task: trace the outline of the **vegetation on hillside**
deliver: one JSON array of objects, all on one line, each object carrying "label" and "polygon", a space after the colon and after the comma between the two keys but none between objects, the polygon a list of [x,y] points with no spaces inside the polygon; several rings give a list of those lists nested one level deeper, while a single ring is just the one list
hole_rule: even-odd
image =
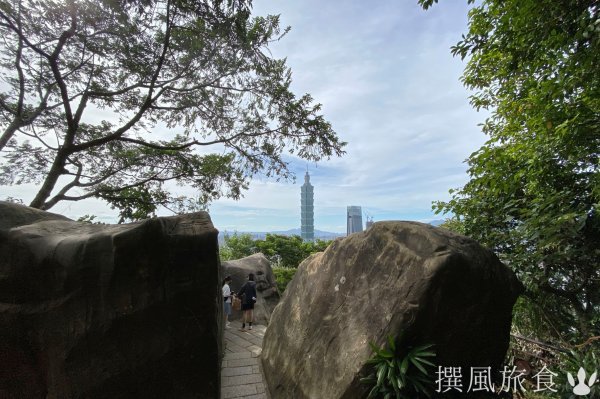
[{"label": "vegetation on hillside", "polygon": [[[528,336],[536,339],[527,341],[516,340],[511,353],[525,346],[530,363],[540,368],[545,364],[562,373],[556,380],[562,398],[572,396],[572,381],[567,383],[564,376],[567,371],[575,375],[579,366],[591,372],[599,368],[600,306],[600,59],[600,5],[596,0],[556,1],[552,0],[481,0],[469,12],[469,30],[452,49],[452,53],[468,61],[462,80],[474,93],[471,97],[472,107],[489,110],[490,115],[481,126],[489,140],[467,159],[470,181],[462,187],[450,191],[451,200],[434,203],[435,211],[452,215],[442,226],[473,238],[494,251],[517,275],[526,287],[526,293],[518,301],[514,309],[513,332],[516,336]],[[527,397],[555,397],[552,391],[527,393]],[[418,0],[425,9],[431,6],[438,0]]]},{"label": "vegetation on hillside", "polygon": [[251,235],[246,233],[239,234],[235,233],[232,235],[226,235],[224,239],[224,243],[220,248],[220,257],[222,261],[242,258],[259,252],[263,253],[271,262],[276,279],[279,291],[282,293],[295,274],[298,267],[302,261],[312,254],[324,251],[331,242],[318,239],[314,241],[303,241],[301,237],[296,235],[290,236],[271,234],[267,234],[265,239],[253,239]]},{"label": "vegetation on hillside", "polygon": [[[514,320],[518,327],[526,327],[539,337],[574,344],[600,334],[600,162],[600,4],[594,0],[564,2],[551,0],[484,0],[469,11],[469,31],[452,49],[452,53],[468,61],[462,80],[474,92],[470,100],[474,107],[487,109],[491,114],[481,127],[490,140],[468,158],[470,180],[465,186],[451,191],[452,199],[434,204],[437,211],[452,213],[465,233],[495,251],[516,273],[527,288],[526,298]],[[427,8],[433,1],[420,1]]]}]

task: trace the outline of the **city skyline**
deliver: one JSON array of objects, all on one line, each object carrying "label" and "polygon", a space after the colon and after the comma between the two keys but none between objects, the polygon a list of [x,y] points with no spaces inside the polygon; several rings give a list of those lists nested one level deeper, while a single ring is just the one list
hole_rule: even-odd
[{"label": "city skyline", "polygon": [[[344,219],[347,203],[368,204],[367,213],[376,220],[414,220],[426,222],[443,217],[431,212],[432,201],[449,199],[448,190],[461,186],[468,181],[464,160],[487,140],[477,125],[485,121],[486,113],[476,113],[469,104],[469,94],[459,81],[465,63],[458,58],[453,58],[450,49],[467,29],[468,3],[441,2],[425,12],[416,2],[379,2],[375,5],[351,0],[345,7],[309,0],[303,3],[262,0],[253,4],[254,15],[280,14],[282,26],[291,26],[290,32],[270,47],[273,55],[287,60],[292,72],[292,89],[298,96],[308,92],[322,107],[322,113],[347,144],[343,157],[308,164],[311,180],[319,182],[314,214],[315,229],[344,234],[347,226]],[[220,199],[208,206],[215,227],[222,231],[280,231],[296,228],[301,217],[298,207],[298,194],[308,162],[293,155],[285,155],[283,160],[297,177],[298,182],[259,175],[254,177],[240,200]],[[91,199],[79,202],[61,202],[49,210],[76,219],[85,215],[95,215],[98,222],[117,223],[119,213],[98,200]],[[28,204],[37,190],[35,183],[18,186],[0,186],[0,198],[16,197]],[[196,196],[193,188],[172,186],[174,195]],[[108,113],[98,109],[98,117],[109,119]],[[157,215],[172,215],[170,211],[162,208]]]},{"label": "city skyline", "polygon": [[[373,4],[350,0],[345,7],[309,0],[305,3],[264,1],[256,3],[254,12],[281,14],[282,25],[291,27],[291,31],[272,47],[275,55],[286,57],[293,74],[292,86],[297,93],[309,93],[323,105],[323,113],[343,140],[348,142],[345,156],[309,165],[311,180],[318,183],[315,201],[315,228],[344,234],[346,230],[346,205],[359,204],[376,220],[411,220],[427,222],[444,218],[431,211],[433,201],[449,199],[448,190],[462,186],[468,181],[466,158],[487,140],[477,124],[484,122],[487,113],[474,111],[469,103],[470,92],[462,86],[460,79],[465,63],[459,58],[453,58],[450,49],[467,29],[468,2],[441,2],[425,12],[416,2],[380,2]],[[290,169],[297,174],[298,183],[271,181],[265,178],[256,178],[241,202],[222,200],[211,207],[216,225],[241,230],[280,231],[298,226],[297,194],[306,170],[306,162],[289,156]],[[235,212],[235,219],[227,215]]]}]

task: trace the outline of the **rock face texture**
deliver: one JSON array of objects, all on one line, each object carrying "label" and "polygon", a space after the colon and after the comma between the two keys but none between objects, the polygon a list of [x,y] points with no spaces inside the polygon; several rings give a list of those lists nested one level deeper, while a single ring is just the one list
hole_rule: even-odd
[{"label": "rock face texture", "polygon": [[512,272],[491,253],[472,240],[435,227],[415,222],[378,222],[365,232],[336,240],[325,252],[316,254],[304,261],[274,311],[263,342],[262,363],[272,399],[285,398],[366,398],[366,387],[358,381],[366,372],[365,363],[371,356],[370,341],[382,346],[389,335],[396,337],[403,331],[403,338],[397,341],[397,347],[433,343],[437,354],[435,361],[438,365],[461,367],[467,377],[470,366],[499,367],[508,347],[512,307],[522,287]]},{"label": "rock face texture", "polygon": [[222,335],[222,309],[217,251],[217,234],[207,213],[197,213],[175,217],[157,218],[126,225],[94,225],[75,222],[60,216],[0,201],[0,385],[0,398],[218,398],[220,390],[220,363]]},{"label": "rock face texture", "polygon": [[[249,273],[254,273],[257,284],[257,301],[255,305],[254,312],[255,322],[259,324],[268,325],[273,310],[278,303],[280,298],[276,285],[276,280],[269,261],[261,252],[241,259],[222,262],[222,276],[232,276],[232,282],[231,287],[234,292],[238,291],[246,281]],[[243,312],[234,310],[228,320],[241,320]]]}]

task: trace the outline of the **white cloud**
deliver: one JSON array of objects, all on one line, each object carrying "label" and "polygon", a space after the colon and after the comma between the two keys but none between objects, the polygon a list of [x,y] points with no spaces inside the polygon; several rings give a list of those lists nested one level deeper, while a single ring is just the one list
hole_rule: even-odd
[{"label": "white cloud", "polygon": [[[271,49],[276,57],[286,57],[293,72],[293,90],[299,95],[310,92],[316,101],[323,104],[323,112],[343,140],[348,142],[346,157],[309,165],[315,190],[316,227],[323,230],[345,231],[345,210],[347,205],[363,205],[378,221],[382,218],[415,219],[423,220],[435,218],[430,211],[432,201],[448,197],[447,190],[467,182],[463,160],[486,140],[477,126],[486,116],[473,111],[468,103],[468,94],[459,81],[464,63],[450,55],[450,48],[466,30],[467,2],[442,2],[425,13],[414,0],[370,2],[356,1],[343,2],[257,0],[253,10],[258,14],[281,13],[282,25],[292,25],[292,31]],[[220,230],[256,231],[283,230],[299,226],[299,194],[305,162],[295,160],[292,166],[299,174],[297,184],[256,179],[240,201],[219,200],[211,208],[211,217]],[[83,204],[59,205],[53,210],[69,214],[100,214],[104,218],[117,213],[90,201]],[[23,189],[1,187],[2,192],[15,196]],[[99,112],[98,117],[107,115]]]}]

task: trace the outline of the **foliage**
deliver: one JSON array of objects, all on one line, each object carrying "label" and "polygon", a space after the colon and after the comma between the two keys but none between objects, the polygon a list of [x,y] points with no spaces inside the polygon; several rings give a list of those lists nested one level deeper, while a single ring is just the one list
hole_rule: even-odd
[{"label": "foliage", "polygon": [[280,266],[273,266],[272,270],[275,276],[276,280],[277,287],[280,294],[284,292],[287,286],[297,272],[297,268],[284,267]]},{"label": "foliage", "polygon": [[10,196],[7,196],[4,200],[4,201],[12,203],[23,204],[23,200],[21,199]]},{"label": "foliage", "polygon": [[[568,398],[573,399],[577,397],[572,393],[573,387],[572,385],[573,381],[569,381],[568,374],[569,372],[577,384],[578,380],[578,373],[580,368],[583,368],[586,373],[585,382],[588,383],[593,374],[600,372],[600,359],[598,356],[600,353],[600,346],[596,343],[592,343],[580,348],[576,348],[561,356],[560,363],[562,372],[558,374],[556,383],[559,388],[559,392],[563,398]],[[591,386],[591,392],[585,397],[592,399],[600,399],[600,384],[596,383]]]},{"label": "foliage", "polygon": [[303,241],[301,237],[296,235],[290,236],[271,234],[267,234],[264,240],[256,240],[257,248],[267,256],[274,260],[278,266],[292,268],[297,268],[303,260],[315,253],[324,251],[331,242],[318,239],[314,241]]},{"label": "foliage", "polygon": [[221,259],[226,260],[237,259],[251,255],[251,254],[261,252],[270,259],[274,265],[286,268],[297,268],[301,262],[313,253],[324,251],[331,241],[318,240],[313,241],[303,241],[301,237],[296,235],[289,236],[267,233],[264,240],[261,239],[253,240],[251,234],[239,234],[236,233],[232,236],[225,236],[225,242],[221,249]]},{"label": "foliage", "polygon": [[309,253],[312,254],[320,252],[324,252],[328,247],[331,244],[332,240],[327,240],[315,239],[314,241],[310,242],[309,247]]},{"label": "foliage", "polygon": [[[255,174],[287,178],[291,176],[283,156],[286,152],[311,161],[342,155],[343,145],[308,94],[298,98],[290,91],[291,72],[282,60],[272,58],[268,45],[288,32],[280,28],[278,16],[251,17],[252,0],[209,1],[161,0],[0,0],[0,103],[0,148],[4,155],[0,168],[0,185],[35,183],[40,188],[30,206],[47,210],[59,202],[99,198],[120,211],[121,221],[151,216],[161,206],[179,212],[204,208],[210,201],[223,196],[238,199]],[[198,194],[193,198],[173,194],[175,184],[191,186]]]},{"label": "foliage", "polygon": [[313,241],[303,241],[301,237],[297,235],[289,236],[273,234],[267,234],[264,240],[257,240],[256,245],[258,250],[267,256],[273,259],[278,266],[290,268],[297,268],[302,261],[312,254],[324,251],[330,243],[330,241],[317,240]]},{"label": "foliage", "polygon": [[[535,330],[536,336],[571,342],[600,333],[600,168],[600,16],[600,4],[594,0],[561,1],[547,0],[484,0],[470,10],[469,31],[451,51],[468,61],[463,77],[464,84],[475,92],[470,102],[476,109],[485,108],[492,113],[481,127],[490,140],[468,158],[470,181],[462,188],[451,191],[451,201],[435,203],[436,212],[450,212],[462,221],[466,234],[494,250],[517,274],[526,287],[532,311],[545,313],[538,319],[549,321]],[[421,0],[425,8],[434,2]]]},{"label": "foliage", "polygon": [[[505,364],[509,369],[516,365],[518,369],[524,365],[518,362],[526,361],[527,367],[530,371],[523,381],[523,390],[517,393],[513,397],[526,399],[561,398],[570,398],[574,399],[573,392],[574,385],[569,381],[568,372],[578,382],[578,374],[581,367],[586,372],[585,383],[589,382],[594,372],[600,371],[600,336],[592,337],[581,344],[575,345],[563,346],[552,343],[541,341],[524,336],[517,330],[511,336],[510,347]],[[600,386],[595,386],[587,397],[600,398]],[[551,385],[546,387],[544,381]],[[544,375],[538,378],[537,374]]]},{"label": "foliage", "polygon": [[225,235],[224,239],[224,243],[219,249],[221,261],[234,260],[249,256],[257,252],[255,242],[250,234],[244,233],[241,234],[235,233],[232,235]]},{"label": "foliage", "polygon": [[[438,0],[418,0],[418,4],[422,6],[425,10],[429,9],[429,8],[438,2]],[[468,0],[469,5],[470,4],[475,2],[475,0]]]},{"label": "foliage", "polygon": [[396,347],[396,340],[389,335],[386,349],[370,343],[374,355],[366,363],[372,366],[372,372],[360,381],[372,387],[367,398],[384,398],[415,399],[424,395],[430,397],[432,393],[433,380],[429,375],[428,369],[436,366],[426,358],[434,357],[435,353],[430,350],[433,345],[425,345],[407,348],[403,351],[398,351]]},{"label": "foliage", "polygon": [[460,219],[456,217],[451,217],[453,218],[448,218],[441,224],[438,227],[460,234],[465,235],[466,233],[465,228],[463,223]]},{"label": "foliage", "polygon": [[238,259],[251,255],[255,253],[261,252],[270,259],[279,292],[283,293],[288,284],[294,276],[300,263],[309,256],[314,253],[324,251],[331,242],[317,239],[313,242],[303,242],[300,236],[288,236],[273,234],[267,234],[264,240],[258,239],[254,240],[250,234],[246,233],[239,234],[235,233],[231,235],[224,236],[224,243],[220,248],[220,259],[224,261]]},{"label": "foliage", "polygon": [[89,224],[103,224],[105,223],[96,220],[97,216],[95,215],[91,215],[87,214],[83,216],[82,216],[77,219],[77,222],[81,222]]},{"label": "foliage", "polygon": [[257,240],[256,243],[257,249],[266,256],[275,261],[274,263],[283,267],[297,267],[302,260],[309,256],[310,253],[307,251],[309,243],[305,243],[300,236],[296,235],[292,236],[288,236],[275,234],[267,234],[264,240]]}]

